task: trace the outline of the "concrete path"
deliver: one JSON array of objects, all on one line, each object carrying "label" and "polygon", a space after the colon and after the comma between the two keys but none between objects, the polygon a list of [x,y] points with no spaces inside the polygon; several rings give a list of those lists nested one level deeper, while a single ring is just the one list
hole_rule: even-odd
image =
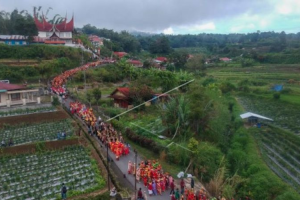
[{"label": "concrete path", "polygon": [[[111,161],[111,169],[113,170],[120,180],[121,183],[125,183],[126,184],[130,182],[131,186],[125,185],[126,188],[130,188],[134,193],[135,180],[134,176],[127,173],[128,167],[128,162],[130,161],[134,163],[135,161],[135,154],[131,148],[129,155],[120,157],[120,158],[118,162],[115,158],[115,154],[109,150],[108,149],[108,154]],[[150,196],[149,197],[147,188],[144,186],[142,182],[136,182],[136,189],[142,188],[143,194],[147,195],[146,199],[161,200],[171,199],[170,194],[170,188],[169,190],[162,193],[162,195],[154,196]],[[63,104],[69,109],[70,102],[71,102],[75,101],[72,99],[68,98],[63,100]],[[99,145],[102,149],[102,153],[103,152],[107,153],[106,148],[96,136],[93,137],[98,141]],[[202,186],[202,184],[195,180],[195,190],[199,190]],[[179,188],[180,179],[176,178],[178,177],[173,177],[175,180],[175,188]],[[190,188],[190,178],[185,178],[186,187]],[[138,153],[137,158],[137,163],[140,163],[142,160],[141,156]],[[164,171],[168,171],[168,169],[164,169]],[[127,181],[123,180],[120,179],[127,179]]]}]

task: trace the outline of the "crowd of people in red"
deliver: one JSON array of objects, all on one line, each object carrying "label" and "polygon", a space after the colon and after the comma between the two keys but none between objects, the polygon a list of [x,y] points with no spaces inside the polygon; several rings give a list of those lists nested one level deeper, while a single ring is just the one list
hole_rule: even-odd
[{"label": "crowd of people in red", "polygon": [[51,84],[51,88],[52,92],[58,95],[62,96],[66,94],[66,88],[63,86],[65,85],[67,80],[72,76],[78,72],[81,71],[85,70],[89,68],[94,67],[100,64],[101,64],[102,61],[99,61],[95,62],[89,63],[79,67],[69,70],[68,70],[57,76],[52,80]]}]

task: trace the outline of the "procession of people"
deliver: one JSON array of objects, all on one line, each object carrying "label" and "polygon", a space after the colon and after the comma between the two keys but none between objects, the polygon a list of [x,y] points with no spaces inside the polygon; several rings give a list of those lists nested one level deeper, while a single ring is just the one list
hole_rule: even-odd
[{"label": "procession of people", "polygon": [[[156,160],[146,160],[139,163],[128,162],[128,174],[135,176],[136,180],[142,183],[147,191],[149,196],[163,195],[164,192],[170,195],[171,200],[180,200],[184,199],[189,200],[205,200],[207,199],[205,190],[202,188],[197,191],[194,188],[194,182],[192,183],[190,188],[186,187],[182,179],[179,184],[180,188],[175,189],[175,181],[171,175],[167,172],[164,172],[160,163]],[[125,143],[121,132],[119,132],[109,123],[102,121],[101,116],[97,119],[92,109],[77,101],[73,102],[70,102],[69,108],[71,113],[77,116],[84,121],[88,128],[88,132],[90,135],[94,135],[106,146],[115,154],[117,162],[121,157],[130,154],[130,145]],[[89,67],[93,67],[99,64],[99,62],[95,62],[67,71],[53,79],[51,89],[53,93],[62,96],[66,94],[66,89],[65,85],[67,80],[73,75],[79,71],[88,69]],[[138,198],[146,198],[147,194],[143,195],[141,191],[139,191]]]}]

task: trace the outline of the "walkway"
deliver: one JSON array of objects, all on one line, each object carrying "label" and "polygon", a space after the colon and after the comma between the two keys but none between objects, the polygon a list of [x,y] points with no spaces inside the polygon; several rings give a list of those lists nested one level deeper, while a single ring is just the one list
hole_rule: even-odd
[{"label": "walkway", "polygon": [[[135,179],[133,175],[129,175],[127,174],[128,166],[128,162],[130,161],[135,162],[135,154],[132,149],[131,149],[130,153],[126,156],[122,156],[119,160],[120,161],[116,161],[115,156],[115,154],[109,150],[108,153],[110,160],[112,160],[111,165],[110,163],[111,168],[118,177],[120,183],[124,183],[122,185],[127,188],[132,190],[134,193]],[[136,185],[137,190],[140,188],[142,188],[143,193],[147,195],[147,199],[163,200],[170,199],[170,193],[169,195],[170,190],[163,192],[162,195],[156,196],[149,196],[148,193],[147,189],[143,184],[142,182],[137,182]],[[98,139],[95,135],[93,140],[97,140],[100,147],[106,158],[106,152],[107,154],[106,148]],[[62,99],[62,103],[69,109],[70,102],[73,102],[74,100],[70,98]],[[201,183],[195,180],[195,189],[198,190],[202,187]],[[175,179],[175,188],[179,188],[179,184],[180,180],[176,177],[172,177]],[[186,178],[185,180],[187,188],[188,187],[190,187],[190,178]],[[138,153],[137,158],[137,163],[140,163],[142,160]],[[168,169],[164,169],[164,171],[168,171]],[[82,122],[85,126],[87,129],[87,126]],[[127,184],[129,183],[130,185]]]}]

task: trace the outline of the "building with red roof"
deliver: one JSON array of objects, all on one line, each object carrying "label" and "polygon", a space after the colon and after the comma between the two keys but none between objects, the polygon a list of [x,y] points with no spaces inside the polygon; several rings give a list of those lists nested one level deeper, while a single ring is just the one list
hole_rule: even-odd
[{"label": "building with red roof", "polygon": [[127,87],[121,87],[117,88],[111,93],[109,97],[114,99],[114,105],[115,107],[128,108],[128,106],[132,104],[132,102],[129,96],[129,88]]},{"label": "building with red roof", "polygon": [[221,58],[218,60],[225,62],[230,62],[232,59],[225,57]]},{"label": "building with red roof", "polygon": [[28,89],[26,86],[22,85],[11,84],[2,82],[0,82],[0,106],[4,106],[8,107],[16,105],[25,105],[28,103],[40,103],[40,97],[38,97],[38,89]]},{"label": "building with red roof", "polygon": [[90,35],[89,37],[89,41],[96,47],[102,46],[103,44],[103,39],[101,38],[96,35]]},{"label": "building with red roof", "polygon": [[67,17],[65,17],[63,21],[61,23],[57,24],[52,24],[46,21],[46,19],[43,14],[41,19],[38,19],[36,13],[34,13],[34,21],[38,30],[38,37],[42,38],[45,40],[52,40],[54,39],[50,37],[56,36],[54,37],[57,38],[53,40],[60,40],[65,42],[66,43],[72,44],[72,33],[74,29],[74,16],[68,23],[67,21]]},{"label": "building with red roof", "polygon": [[158,57],[154,59],[154,62],[158,63],[167,62],[168,59],[165,57]]},{"label": "building with red roof", "polygon": [[114,52],[113,54],[115,55],[119,58],[121,58],[125,56],[126,55],[128,54],[125,52]]},{"label": "building with red roof", "polygon": [[137,67],[143,67],[143,63],[141,61],[137,60],[133,60],[129,59],[128,61],[127,59],[127,62]]}]

